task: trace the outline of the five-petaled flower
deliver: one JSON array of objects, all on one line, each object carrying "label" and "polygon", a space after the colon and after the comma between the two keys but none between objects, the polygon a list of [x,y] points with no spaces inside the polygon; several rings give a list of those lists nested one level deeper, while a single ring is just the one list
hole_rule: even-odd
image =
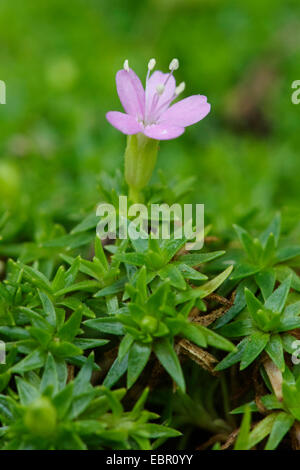
[{"label": "five-petaled flower", "polygon": [[151,59],[148,64],[148,70],[145,91],[139,78],[132,69],[129,68],[128,59],[124,63],[124,69],[117,72],[116,79],[117,89],[120,100],[126,113],[111,111],[106,114],[107,120],[116,128],[125,134],[130,135],[141,133],[152,139],[163,140],[173,139],[181,135],[187,126],[194,124],[203,119],[210,112],[210,105],[207,101],[206,97],[202,95],[195,95],[191,96],[171,105],[171,104],[184,89],[186,84],[182,83],[176,87],[175,79],[172,72],[177,69],[179,65],[177,58],[172,60],[169,67],[170,73],[164,73],[160,71],[156,71],[149,75],[155,66],[155,59]]}]

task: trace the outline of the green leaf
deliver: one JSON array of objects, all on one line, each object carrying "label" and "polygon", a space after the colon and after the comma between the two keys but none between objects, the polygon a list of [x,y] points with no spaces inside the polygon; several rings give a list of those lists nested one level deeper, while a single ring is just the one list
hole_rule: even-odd
[{"label": "green leaf", "polygon": [[261,327],[265,326],[262,322],[261,316],[257,313],[264,310],[264,306],[259,300],[250,290],[246,288],[245,291],[245,296],[247,304],[248,309],[251,316],[255,323]]},{"label": "green leaf", "polygon": [[126,283],[127,282],[128,282],[127,276],[123,278],[118,280],[109,286],[106,287],[100,290],[94,294],[94,296],[95,298],[108,296],[109,295],[115,294],[123,291]]},{"label": "green leaf", "polygon": [[300,278],[296,273],[294,270],[287,266],[283,265],[278,265],[280,266],[276,266],[276,274],[277,278],[281,283],[285,280],[290,276],[292,276],[291,288],[300,292]]},{"label": "green leaf", "polygon": [[186,284],[183,276],[179,269],[174,265],[173,264],[169,264],[162,269],[158,273],[162,280],[168,281],[172,286],[178,289],[182,290],[186,289]]},{"label": "green leaf", "polygon": [[112,257],[117,260],[124,263],[136,266],[141,266],[146,265],[147,267],[147,257],[145,254],[141,253],[117,253]]},{"label": "green leaf", "polygon": [[282,385],[282,389],[284,401],[285,404],[288,408],[291,414],[299,421],[300,419],[300,394],[295,384],[291,383],[289,383],[285,380],[284,380]]},{"label": "green leaf", "polygon": [[234,447],[234,450],[247,450],[248,448],[249,435],[250,431],[251,423],[251,414],[250,407],[246,405],[245,410],[245,411],[240,429],[239,434]]},{"label": "green leaf", "polygon": [[251,335],[254,330],[254,327],[251,319],[247,319],[243,320],[240,320],[234,321],[226,325],[219,330],[218,330],[220,334],[227,337],[236,338],[238,337]]},{"label": "green leaf", "polygon": [[81,262],[80,257],[77,257],[72,263],[70,267],[65,273],[65,286],[63,287],[68,287],[74,283],[76,279],[80,266]]},{"label": "green leaf", "polygon": [[238,351],[229,353],[215,368],[216,371],[220,371],[232,366],[241,360],[243,356],[244,352],[249,341],[249,337],[245,337],[237,346],[237,350]]},{"label": "green leaf", "polygon": [[26,315],[26,316],[33,325],[37,328],[45,329],[45,331],[47,331],[51,333],[53,333],[54,329],[46,319],[40,314],[27,307],[18,307],[18,311]]},{"label": "green leaf", "polygon": [[142,303],[146,303],[147,299],[147,273],[146,268],[144,265],[137,273],[134,284],[138,292],[139,298]]},{"label": "green leaf", "polygon": [[189,266],[193,267],[197,267],[201,264],[211,261],[221,256],[226,252],[224,251],[215,251],[215,252],[195,254],[189,254],[178,257],[177,261]]},{"label": "green leaf", "polygon": [[200,325],[198,327],[202,332],[205,336],[207,343],[208,344],[219,349],[226,351],[232,352],[236,352],[237,348],[228,340],[222,336],[213,331],[208,328],[207,328]]},{"label": "green leaf", "polygon": [[66,307],[74,311],[78,309],[78,308],[82,308],[82,315],[88,318],[95,318],[96,316],[94,312],[85,304],[80,301],[80,299],[74,296],[71,296],[57,302],[58,305],[61,305]]},{"label": "green leaf", "polygon": [[274,421],[272,429],[269,438],[265,447],[265,450],[275,450],[283,438],[292,426],[295,420],[292,416],[284,412],[280,412],[282,413],[278,413]]},{"label": "green leaf", "polygon": [[273,233],[271,233],[268,239],[264,250],[262,262],[264,264],[269,264],[274,260],[276,245],[275,238]]},{"label": "green leaf", "polygon": [[48,292],[51,292],[51,285],[50,281],[46,278],[46,276],[37,270],[21,263],[17,263],[23,268],[25,277],[31,282],[39,288]]},{"label": "green leaf", "polygon": [[53,399],[53,404],[56,408],[59,419],[63,419],[66,414],[68,411],[71,405],[73,397],[73,391],[74,385],[71,381],[67,386],[60,391]]},{"label": "green leaf", "polygon": [[276,246],[278,245],[281,227],[281,217],[280,213],[277,213],[265,231],[259,237],[262,244],[265,248],[265,246],[271,233],[274,235]]},{"label": "green leaf", "polygon": [[122,360],[119,360],[118,357],[116,358],[104,380],[103,385],[108,388],[110,388],[115,384],[117,383],[119,379],[123,376],[126,371],[128,367],[128,354],[126,354]]},{"label": "green leaf", "polygon": [[94,353],[91,353],[88,358],[86,362],[79,372],[74,381],[74,396],[76,396],[82,394],[88,390],[88,385],[90,381],[92,374],[94,362]]},{"label": "green leaf", "polygon": [[166,263],[168,263],[184,245],[186,243],[186,239],[184,238],[179,238],[181,239],[177,239],[163,240],[163,252],[164,258]]},{"label": "green leaf", "polygon": [[181,263],[176,265],[178,269],[182,274],[184,278],[185,279],[201,281],[207,280],[209,278],[208,277],[195,269],[191,267],[186,264]]},{"label": "green leaf", "polygon": [[138,418],[143,409],[144,406],[149,394],[149,387],[145,388],[141,395],[135,404],[130,414],[133,417]]},{"label": "green leaf", "polygon": [[147,302],[147,308],[148,312],[154,314],[152,315],[157,316],[159,311],[163,309],[166,303],[167,297],[170,289],[168,283],[165,282],[158,287],[149,298]]},{"label": "green leaf", "polygon": [[58,238],[44,242],[42,245],[45,248],[63,248],[68,251],[82,246],[87,245],[95,238],[95,233],[76,233],[64,235]]},{"label": "green leaf", "polygon": [[125,334],[123,325],[119,322],[117,318],[113,317],[110,318],[106,317],[104,318],[99,318],[85,321],[84,324],[85,325],[96,330],[106,333],[116,335],[121,335]]},{"label": "green leaf", "polygon": [[272,294],[275,284],[276,278],[276,274],[274,269],[270,268],[270,269],[263,270],[256,274],[255,276],[255,280],[257,283],[262,293],[263,297],[265,301]]},{"label": "green leaf", "polygon": [[252,279],[246,279],[239,283],[237,288],[235,297],[234,302],[232,306],[229,310],[225,312],[225,314],[214,323],[214,329],[220,328],[234,318],[243,310],[246,305],[245,290],[246,286],[250,291],[254,292],[258,289]]},{"label": "green leaf", "polygon": [[47,330],[40,328],[32,327],[28,327],[27,331],[30,333],[31,337],[37,340],[43,348],[47,348],[48,345],[52,338],[52,336]]},{"label": "green leaf", "polygon": [[101,339],[83,338],[75,338],[73,342],[74,345],[82,350],[91,349],[102,346],[108,343],[110,341],[108,340]]},{"label": "green leaf", "polygon": [[88,387],[90,388],[89,392],[85,393],[83,393],[79,396],[75,396],[73,399],[71,406],[65,418],[67,420],[73,420],[76,418],[86,410],[92,401],[95,395],[95,391],[92,387]]},{"label": "green leaf", "polygon": [[72,229],[71,233],[73,234],[83,232],[85,232],[96,227],[100,219],[101,218],[93,213],[90,213],[77,225]]},{"label": "green leaf", "polygon": [[59,359],[57,358],[55,359],[56,367],[58,382],[58,389],[60,390],[66,386],[68,375],[68,371],[66,363],[63,359]]},{"label": "green leaf", "polygon": [[0,395],[0,414],[2,423],[10,423],[16,421],[19,417],[19,410],[16,403],[12,398],[8,396]]},{"label": "green leaf", "polygon": [[224,270],[224,271],[214,278],[196,289],[200,290],[204,293],[203,297],[207,296],[213,292],[220,287],[230,274],[232,272],[233,266],[229,266],[228,268]]},{"label": "green leaf", "polygon": [[20,401],[23,406],[27,406],[28,405],[34,401],[40,396],[40,391],[39,393],[38,389],[28,382],[18,377],[15,378],[18,392],[20,399]]},{"label": "green leaf", "polygon": [[144,424],[140,424],[134,432],[133,434],[136,435],[147,438],[155,439],[162,438],[176,437],[181,435],[181,433],[175,430],[158,424],[151,423],[148,423]]},{"label": "green leaf", "polygon": [[91,277],[101,281],[103,277],[103,268],[99,262],[94,259],[93,262],[83,259],[80,256],[76,259],[70,256],[64,254],[60,254],[60,257],[67,263],[71,265],[71,267],[68,272],[68,286],[65,286],[65,288],[72,286],[72,278],[75,278],[76,274],[77,274],[78,270],[83,273]]},{"label": "green leaf", "polygon": [[267,300],[265,304],[265,308],[270,310],[274,312],[282,312],[283,309],[285,305],[290,288],[291,284],[291,277],[289,277],[279,286]]},{"label": "green leaf", "polygon": [[294,258],[300,255],[300,246],[298,245],[292,245],[294,246],[283,247],[278,250],[276,254],[276,259],[278,263],[282,263],[289,260]]},{"label": "green leaf", "polygon": [[295,337],[287,333],[285,334],[280,335],[281,337],[282,342],[284,351],[288,352],[289,354],[293,354],[295,351],[295,347],[294,349],[293,344],[295,341]]},{"label": "green leaf", "polygon": [[98,238],[100,237],[96,236],[95,241],[95,256],[100,262],[105,270],[107,270],[109,266],[108,267],[108,262],[105,254],[103,248],[102,241]]},{"label": "green leaf", "polygon": [[280,319],[280,323],[277,329],[279,332],[288,331],[300,327],[300,301],[296,302],[296,303],[288,305],[285,309]]},{"label": "green leaf", "polygon": [[259,253],[257,245],[255,244],[253,239],[247,231],[241,227],[237,225],[233,225],[234,228],[236,232],[243,247],[251,259],[255,259]]},{"label": "green leaf", "polygon": [[65,287],[65,270],[64,266],[61,265],[57,270],[57,271],[53,280],[52,281],[52,288],[53,292],[55,292]]},{"label": "green leaf", "polygon": [[141,374],[147,363],[151,353],[151,345],[147,344],[143,344],[136,342],[134,342],[131,347],[129,351],[128,361],[127,384],[127,389],[131,388]]},{"label": "green leaf", "polygon": [[69,293],[71,292],[80,291],[85,291],[92,292],[96,289],[99,288],[99,282],[97,281],[91,280],[87,280],[85,281],[79,282],[55,292],[55,297],[59,297]]},{"label": "green leaf", "polygon": [[265,418],[257,424],[251,432],[249,437],[248,446],[248,450],[252,448],[257,444],[260,442],[271,432],[272,428],[277,416],[277,413],[272,413]]},{"label": "green leaf", "polygon": [[58,378],[56,366],[54,359],[51,353],[48,353],[48,355],[45,366],[40,386],[40,392],[43,393],[49,385],[53,386],[53,391],[55,394],[58,390]]},{"label": "green leaf", "polygon": [[277,335],[271,335],[271,337],[265,349],[267,353],[271,359],[279,369],[283,372],[285,368],[285,364],[283,351],[283,347],[280,335],[276,334]]},{"label": "green leaf", "polygon": [[234,270],[230,278],[232,280],[237,280],[245,278],[253,275],[259,272],[260,268],[257,266],[246,263],[240,263],[236,265],[235,264]]},{"label": "green leaf", "polygon": [[72,342],[79,331],[82,318],[83,309],[80,306],[78,309],[73,312],[69,318],[59,330],[58,333],[58,337],[63,341],[68,341]]},{"label": "green leaf", "polygon": [[173,348],[168,339],[162,338],[163,339],[156,340],[153,344],[153,348],[156,355],[159,360],[163,366],[173,379],[178,385],[181,391],[185,392],[185,383],[181,367],[177,356]]},{"label": "green leaf", "polygon": [[40,349],[36,349],[31,353],[23,359],[12,368],[12,372],[21,374],[25,372],[39,368],[43,366],[46,360],[46,353]]},{"label": "green leaf", "polygon": [[49,297],[43,292],[39,290],[38,289],[39,296],[41,300],[43,308],[47,320],[54,328],[56,325],[56,314],[54,306]]},{"label": "green leaf", "polygon": [[197,346],[202,347],[206,347],[207,343],[205,334],[201,331],[197,324],[192,324],[188,322],[184,325],[184,326],[181,331],[181,336],[196,344]]},{"label": "green leaf", "polygon": [[59,358],[63,358],[75,356],[82,354],[82,350],[70,342],[64,341],[52,341],[50,345],[49,344],[49,349],[54,356],[58,356]]},{"label": "green leaf", "polygon": [[119,345],[118,356],[119,360],[122,361],[122,360],[128,352],[134,340],[133,336],[127,333],[122,339]]},{"label": "green leaf", "polygon": [[104,387],[101,387],[101,391],[105,394],[109,402],[110,407],[114,415],[118,418],[122,415],[123,411],[123,408],[121,403],[115,393],[108,389]]},{"label": "green leaf", "polygon": [[257,331],[251,335],[243,353],[241,363],[240,370],[243,370],[251,364],[259,355],[264,349],[269,341],[270,335],[259,331]]},{"label": "green leaf", "polygon": [[[12,371],[8,370],[0,374],[0,392],[2,392],[7,386],[11,378],[11,372]],[[0,410],[0,415],[1,413],[1,408]],[[1,431],[1,427],[0,429]]]},{"label": "green leaf", "polygon": [[28,332],[28,331],[23,328],[19,327],[7,326],[0,326],[0,334],[10,339],[11,340],[17,340],[28,339],[30,336]]},{"label": "green leaf", "polygon": [[[275,396],[276,395],[266,395],[260,398],[263,404],[268,410],[279,409],[283,409],[283,404],[280,402],[278,400]],[[259,411],[255,401],[253,401],[245,405],[243,405],[231,411],[231,414],[235,414],[244,413],[247,406],[248,407],[249,407],[251,411],[257,412]]]}]

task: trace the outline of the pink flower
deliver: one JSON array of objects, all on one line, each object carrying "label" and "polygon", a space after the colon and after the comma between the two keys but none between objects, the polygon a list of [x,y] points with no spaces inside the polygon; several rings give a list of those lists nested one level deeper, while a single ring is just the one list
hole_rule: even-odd
[{"label": "pink flower", "polygon": [[175,79],[173,75],[173,71],[178,69],[179,64],[177,59],[172,60],[169,67],[170,73],[163,73],[160,71],[156,71],[149,75],[155,66],[155,59],[150,59],[148,66],[145,91],[140,80],[133,70],[129,68],[128,61],[124,61],[124,69],[117,72],[116,79],[117,91],[121,102],[126,113],[111,111],[106,114],[107,120],[116,128],[125,134],[130,135],[141,133],[151,138],[159,140],[166,140],[175,138],[183,134],[185,127],[196,123],[204,118],[210,112],[210,105],[207,101],[207,97],[200,95],[194,95],[184,99],[172,105],[171,104],[184,89],[186,84],[182,83],[176,87]]}]

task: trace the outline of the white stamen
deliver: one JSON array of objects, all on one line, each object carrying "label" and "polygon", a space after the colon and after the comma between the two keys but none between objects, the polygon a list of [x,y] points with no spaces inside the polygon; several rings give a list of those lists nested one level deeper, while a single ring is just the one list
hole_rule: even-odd
[{"label": "white stamen", "polygon": [[185,90],[185,82],[181,82],[175,89],[175,95],[177,96]]},{"label": "white stamen", "polygon": [[172,71],[177,70],[179,67],[179,62],[177,58],[173,58],[169,65],[169,70]]},{"label": "white stamen", "polygon": [[158,95],[162,95],[165,89],[165,86],[163,84],[159,84],[156,86],[156,90],[158,94]]},{"label": "white stamen", "polygon": [[129,72],[129,63],[127,58],[124,62],[123,67],[125,71]]},{"label": "white stamen", "polygon": [[156,60],[153,58],[149,60],[148,65],[148,70],[151,71],[153,70],[156,64]]}]

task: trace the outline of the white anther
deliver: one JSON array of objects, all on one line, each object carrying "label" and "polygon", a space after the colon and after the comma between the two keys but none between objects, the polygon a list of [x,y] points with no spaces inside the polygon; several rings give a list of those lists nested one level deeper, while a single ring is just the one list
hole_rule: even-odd
[{"label": "white anther", "polygon": [[151,71],[153,70],[156,64],[156,60],[153,58],[149,60],[148,65],[148,70]]},{"label": "white anther", "polygon": [[185,82],[181,82],[175,89],[175,95],[177,96],[185,90]]},{"label": "white anther", "polygon": [[123,67],[125,71],[129,72],[129,63],[127,58],[124,62]]},{"label": "white anther", "polygon": [[159,84],[156,86],[156,90],[159,95],[162,95],[165,89],[165,86],[163,84]]},{"label": "white anther", "polygon": [[172,71],[177,70],[179,67],[179,62],[177,58],[176,58],[172,59],[172,60],[169,65],[169,70]]}]

